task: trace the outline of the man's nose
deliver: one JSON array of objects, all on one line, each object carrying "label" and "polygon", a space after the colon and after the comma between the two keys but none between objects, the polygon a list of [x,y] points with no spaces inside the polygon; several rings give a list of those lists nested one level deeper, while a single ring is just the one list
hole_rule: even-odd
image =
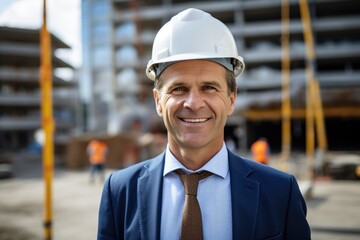
[{"label": "man's nose", "polygon": [[195,90],[193,90],[188,93],[184,102],[184,107],[187,108],[194,110],[196,110],[202,108],[204,105],[205,104],[204,99],[202,95],[199,91]]}]

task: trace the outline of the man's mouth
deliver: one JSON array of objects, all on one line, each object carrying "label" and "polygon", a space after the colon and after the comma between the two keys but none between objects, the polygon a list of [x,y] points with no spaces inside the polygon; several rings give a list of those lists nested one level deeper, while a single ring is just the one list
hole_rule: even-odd
[{"label": "man's mouth", "polygon": [[204,122],[208,120],[208,118],[201,118],[195,119],[181,118],[182,121],[189,123],[200,123]]}]

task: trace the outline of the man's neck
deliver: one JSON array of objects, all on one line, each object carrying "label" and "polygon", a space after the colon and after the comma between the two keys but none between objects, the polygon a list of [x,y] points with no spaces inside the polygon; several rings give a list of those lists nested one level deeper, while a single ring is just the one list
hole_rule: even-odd
[{"label": "man's neck", "polygon": [[172,153],[178,161],[188,169],[194,171],[201,168],[203,166],[214,156],[221,150],[222,146],[222,145],[212,147],[211,150],[209,147],[199,148],[187,148],[181,147],[177,145],[173,145],[169,144],[169,148]]}]

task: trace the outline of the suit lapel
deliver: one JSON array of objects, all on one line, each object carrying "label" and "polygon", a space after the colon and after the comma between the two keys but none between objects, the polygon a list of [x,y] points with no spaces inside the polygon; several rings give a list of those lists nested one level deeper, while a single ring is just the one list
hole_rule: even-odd
[{"label": "suit lapel", "polygon": [[259,183],[249,178],[250,174],[252,173],[252,169],[240,158],[229,152],[229,162],[231,185],[232,211],[233,235],[233,239],[253,239],[254,237],[257,218],[258,213],[259,193]]},{"label": "suit lapel", "polygon": [[160,239],[160,220],[161,216],[162,194],[163,172],[164,160],[164,154],[161,155],[151,160],[148,164],[144,166],[145,170],[142,176],[138,180],[137,196],[138,200],[139,217],[140,231],[141,239]]}]

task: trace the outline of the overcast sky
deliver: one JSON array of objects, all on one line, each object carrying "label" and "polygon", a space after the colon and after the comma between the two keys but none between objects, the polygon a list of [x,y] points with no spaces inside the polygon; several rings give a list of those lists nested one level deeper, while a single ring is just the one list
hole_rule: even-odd
[{"label": "overcast sky", "polygon": [[[80,67],[81,63],[81,0],[47,0],[47,22],[48,30],[49,30],[73,49],[58,53],[61,57],[75,67]],[[0,0],[0,26],[4,26],[24,28],[39,29],[42,24],[42,18],[43,0]]]}]

